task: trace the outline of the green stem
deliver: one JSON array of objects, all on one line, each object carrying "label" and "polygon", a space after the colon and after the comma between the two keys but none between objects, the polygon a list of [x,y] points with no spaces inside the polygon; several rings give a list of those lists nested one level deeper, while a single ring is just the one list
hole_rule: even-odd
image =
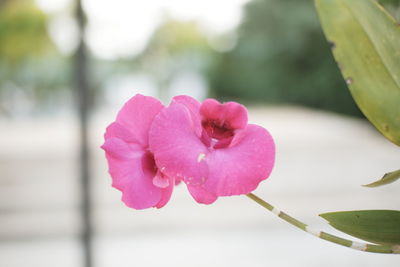
[{"label": "green stem", "polygon": [[317,231],[313,230],[307,225],[301,222],[287,214],[281,211],[265,201],[250,192],[247,196],[251,199],[270,211],[282,219],[296,227],[308,233],[330,242],[361,251],[376,253],[396,254],[400,254],[400,247],[398,246],[379,245],[363,243],[356,242],[323,232],[324,231]]}]

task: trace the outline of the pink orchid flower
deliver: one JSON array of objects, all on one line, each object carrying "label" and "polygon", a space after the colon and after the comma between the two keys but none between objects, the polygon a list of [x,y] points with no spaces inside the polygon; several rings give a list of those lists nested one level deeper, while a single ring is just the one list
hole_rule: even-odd
[{"label": "pink orchid flower", "polygon": [[235,102],[229,102],[222,104],[215,100],[208,99],[201,103],[188,96],[179,96],[174,98],[171,104],[162,110],[154,119],[149,132],[149,147],[154,155],[156,164],[163,173],[169,177],[174,177],[177,181],[182,180],[186,183],[191,194],[197,202],[207,204],[213,203],[220,196],[227,196],[245,194],[249,193],[256,189],[259,183],[267,178],[271,172],[274,164],[275,152],[275,146],[272,138],[268,131],[258,125],[248,124],[247,111],[244,106]]},{"label": "pink orchid flower", "polygon": [[153,155],[148,149],[149,139],[148,135],[150,127],[155,117],[164,107],[157,99],[150,97],[140,95],[136,95],[125,104],[118,114],[115,122],[108,126],[105,135],[105,142],[102,147],[105,151],[109,167],[109,171],[112,177],[112,186],[122,191],[122,201],[128,206],[135,209],[143,209],[151,207],[161,208],[168,202],[171,196],[174,184],[174,180],[173,176],[167,176],[160,172],[155,163]]}]

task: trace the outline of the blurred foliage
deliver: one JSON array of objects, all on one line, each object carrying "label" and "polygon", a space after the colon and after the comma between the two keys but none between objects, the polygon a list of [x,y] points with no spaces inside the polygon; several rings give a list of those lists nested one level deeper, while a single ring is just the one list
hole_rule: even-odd
[{"label": "blurred foliage", "polygon": [[233,50],[222,54],[215,59],[215,63],[209,73],[209,78],[212,96],[224,99],[238,98],[249,101],[258,102],[299,104],[354,115],[361,115],[348,90],[331,53],[329,45],[323,35],[312,1],[306,0],[253,0],[245,6],[243,21],[238,29],[237,45]]},{"label": "blurred foliage", "polygon": [[207,40],[205,36],[202,32],[198,24],[194,21],[180,21],[170,18],[166,18],[153,33],[143,54],[143,56],[149,56],[149,55],[165,57],[166,56],[170,56],[170,57],[185,53],[191,53],[201,51],[207,51],[208,49]]},{"label": "blurred foliage", "polygon": [[47,34],[46,29],[47,19],[44,13],[36,8],[31,1],[17,0],[7,1],[2,4],[0,11],[0,59],[8,64],[13,65],[20,63],[30,57],[42,54],[51,47],[51,43]]},{"label": "blurred foliage", "polygon": [[140,70],[149,73],[156,81],[158,85],[161,98],[165,95],[163,91],[167,88],[172,79],[178,74],[183,71],[187,71],[204,72],[208,65],[212,51],[208,44],[206,36],[196,22],[192,21],[179,21],[167,17],[163,21],[151,36],[145,49],[135,60],[139,65]]},{"label": "blurred foliage", "polygon": [[[190,21],[183,22],[166,17],[149,39],[147,46],[142,53],[134,58],[125,58],[111,61],[91,58],[92,87],[103,88],[114,74],[130,75],[134,72],[142,72],[151,77],[156,82],[162,97],[174,78],[184,71],[206,74],[212,89],[211,94],[223,99],[241,98],[243,100],[277,103],[296,103],[354,114],[359,112],[353,103],[330,53],[328,45],[323,36],[311,2],[306,0],[289,0],[285,1],[269,0],[253,0],[246,6],[244,19],[238,30],[238,44],[231,52],[221,53],[211,50],[207,36],[196,22]],[[47,24],[51,18],[36,7],[33,0],[0,0],[0,114],[12,112],[14,102],[8,100],[21,94],[40,108],[51,102],[63,101],[70,88],[71,70],[70,58],[59,53],[51,40],[47,31]],[[396,0],[380,0],[386,2],[388,8],[395,12]],[[96,96],[101,98],[101,92],[96,90]]]},{"label": "blurred foliage", "polygon": [[0,114],[12,114],[24,103],[31,106],[39,106],[43,108],[46,100],[58,98],[60,89],[67,87],[69,73],[68,60],[60,55],[55,48],[48,34],[47,30],[48,16],[37,8],[32,0],[2,0],[0,4]]}]

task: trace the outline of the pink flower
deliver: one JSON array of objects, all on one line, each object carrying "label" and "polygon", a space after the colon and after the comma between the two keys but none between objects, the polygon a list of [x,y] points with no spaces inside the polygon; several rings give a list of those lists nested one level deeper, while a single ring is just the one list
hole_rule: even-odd
[{"label": "pink flower", "polygon": [[155,117],[149,132],[149,144],[157,166],[164,174],[177,180],[182,180],[186,183],[191,194],[198,203],[212,204],[219,196],[226,196],[246,194],[256,189],[259,183],[267,178],[271,172],[274,164],[275,148],[273,140],[269,133],[262,127],[247,123],[247,111],[245,107],[235,102],[229,102],[222,104],[212,99],[207,99],[201,104],[191,97],[185,96],[179,96],[174,98],[169,107],[165,108]]},{"label": "pink flower", "polygon": [[273,139],[264,128],[247,123],[247,111],[244,106],[234,102],[230,102],[222,104],[212,99],[207,99],[201,104],[189,96],[181,96],[175,97],[169,107],[165,108],[157,99],[140,95],[136,95],[126,103],[118,114],[115,122],[108,126],[105,135],[105,142],[102,147],[106,153],[113,186],[122,192],[122,200],[127,206],[137,209],[143,209],[151,207],[161,208],[170,200],[174,184],[183,181],[187,184],[189,191],[198,203],[212,204],[219,196],[225,196],[246,194],[254,190],[260,182],[268,177],[274,164],[275,149]]},{"label": "pink flower", "polygon": [[161,208],[168,202],[171,196],[174,184],[174,180],[173,176],[167,176],[160,172],[155,163],[153,155],[148,149],[149,139],[148,135],[151,124],[155,117],[164,107],[157,99],[140,95],[136,95],[125,104],[118,114],[115,122],[108,126],[105,135],[105,142],[102,147],[105,151],[109,167],[109,171],[112,177],[112,186],[122,191],[122,201],[128,206],[135,209],[143,209],[151,207]]}]

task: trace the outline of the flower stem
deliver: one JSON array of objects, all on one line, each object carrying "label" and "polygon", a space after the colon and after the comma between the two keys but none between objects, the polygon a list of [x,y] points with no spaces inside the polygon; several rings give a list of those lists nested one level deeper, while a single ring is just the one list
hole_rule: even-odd
[{"label": "flower stem", "polygon": [[300,229],[308,233],[325,240],[330,242],[354,249],[367,252],[377,253],[396,254],[400,254],[400,246],[396,245],[395,246],[370,244],[353,241],[346,239],[320,231],[311,229],[309,226],[281,211],[265,201],[250,192],[247,196],[248,197],[263,207],[267,209],[282,219]]}]

